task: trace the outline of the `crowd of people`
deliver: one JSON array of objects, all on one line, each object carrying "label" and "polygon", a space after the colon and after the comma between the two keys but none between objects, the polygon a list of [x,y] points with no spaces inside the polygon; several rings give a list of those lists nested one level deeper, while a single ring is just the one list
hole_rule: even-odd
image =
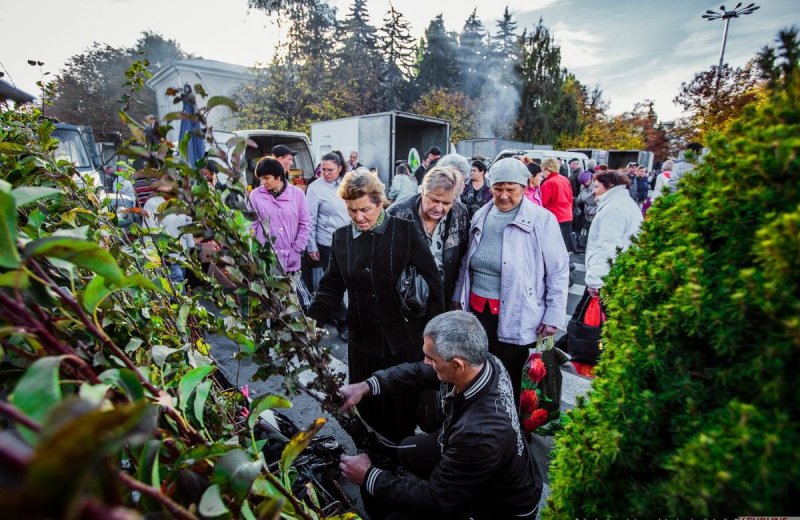
[{"label": "crowd of people", "polygon": [[[568,292],[574,267],[569,254],[585,250],[586,298],[599,297],[611,258],[630,245],[649,203],[669,185],[674,162],[667,162],[656,177],[634,164],[619,172],[589,160],[586,170],[578,159],[565,164],[550,156],[539,162],[524,156],[499,160],[490,165],[455,154],[442,155],[436,146],[428,150],[420,166],[413,173],[407,163],[397,164],[388,190],[377,174],[359,163],[358,153],[329,152],[320,159],[317,178],[304,191],[287,181],[295,151],[281,144],[254,166],[258,186],[249,193],[249,204],[255,216],[251,230],[261,244],[270,243],[278,262],[296,284],[304,284],[313,295],[305,313],[320,325],[333,324],[347,343],[349,384],[341,389],[345,408],[356,405],[366,424],[399,449],[397,462],[407,470],[400,473],[373,466],[368,456],[344,457],[341,463],[343,475],[361,485],[370,518],[494,518],[498,517],[535,518],[541,490],[541,476],[531,460],[518,423],[523,368],[537,340],[565,328]],[[425,313],[410,315],[397,288],[400,277],[409,271],[426,282],[427,294]],[[158,198],[151,198],[147,223],[191,243],[168,216],[158,218]],[[324,271],[317,284],[310,271],[316,267]]]}]

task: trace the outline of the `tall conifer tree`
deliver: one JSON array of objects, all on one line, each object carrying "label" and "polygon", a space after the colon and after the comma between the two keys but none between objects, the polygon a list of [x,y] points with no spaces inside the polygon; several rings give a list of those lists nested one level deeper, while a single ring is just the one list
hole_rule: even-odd
[{"label": "tall conifer tree", "polygon": [[445,89],[456,90],[460,85],[460,74],[456,52],[456,46],[453,38],[445,29],[442,15],[438,14],[430,23],[424,34],[424,47],[422,53],[417,80],[418,89],[421,94],[437,89]]}]

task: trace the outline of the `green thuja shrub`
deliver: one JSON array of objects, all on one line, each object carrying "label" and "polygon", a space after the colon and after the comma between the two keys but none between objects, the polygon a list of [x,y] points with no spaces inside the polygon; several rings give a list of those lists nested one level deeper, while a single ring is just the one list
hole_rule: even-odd
[{"label": "green thuja shrub", "polygon": [[800,494],[800,389],[800,140],[800,73],[797,69],[796,31],[784,32],[783,67],[774,67],[768,100],[760,106],[750,106],[726,134],[710,137],[710,152],[692,175],[683,178],[678,192],[657,199],[633,247],[619,257],[607,279],[604,295],[609,317],[604,330],[604,351],[591,394],[570,413],[571,419],[557,438],[551,473],[552,494],[543,518],[647,516],[714,516],[797,513]]}]

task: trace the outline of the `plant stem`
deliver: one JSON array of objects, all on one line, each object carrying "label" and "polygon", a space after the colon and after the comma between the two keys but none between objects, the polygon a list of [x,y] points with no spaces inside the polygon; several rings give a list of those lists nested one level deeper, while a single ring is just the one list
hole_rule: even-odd
[{"label": "plant stem", "polygon": [[131,489],[138,491],[163,505],[168,512],[175,518],[186,520],[198,520],[196,516],[168,497],[156,488],[145,484],[135,479],[123,471],[116,471],[117,478],[126,486]]},{"label": "plant stem", "polygon": [[39,432],[41,429],[41,425],[27,416],[17,408],[6,401],[0,400],[0,413],[4,414],[12,420],[22,425],[35,432]]},{"label": "plant stem", "polygon": [[313,520],[311,516],[306,512],[303,504],[289,491],[281,484],[269,470],[266,470],[263,474],[278,490],[282,494],[292,503],[296,513],[305,520]]}]

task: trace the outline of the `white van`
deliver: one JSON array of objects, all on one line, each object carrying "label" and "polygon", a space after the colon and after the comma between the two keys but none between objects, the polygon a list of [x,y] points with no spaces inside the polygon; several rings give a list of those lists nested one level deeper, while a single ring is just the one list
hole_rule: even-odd
[{"label": "white van", "polygon": [[548,150],[536,149],[532,150],[512,149],[507,149],[500,152],[495,158],[492,163],[504,158],[513,157],[528,156],[536,162],[541,163],[542,159],[549,157],[555,157],[561,160],[566,165],[571,159],[578,158],[581,162],[581,169],[586,171],[589,158],[585,153],[556,150]]}]

